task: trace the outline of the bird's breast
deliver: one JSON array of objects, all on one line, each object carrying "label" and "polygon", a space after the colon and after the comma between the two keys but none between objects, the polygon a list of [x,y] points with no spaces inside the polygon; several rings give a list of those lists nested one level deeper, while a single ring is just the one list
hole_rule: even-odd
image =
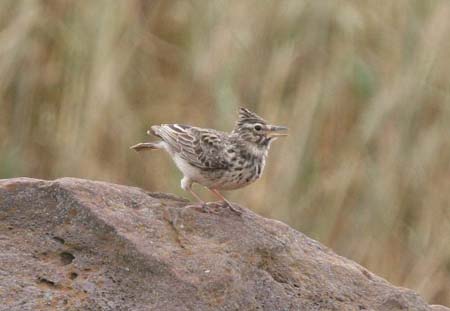
[{"label": "bird's breast", "polygon": [[265,164],[265,158],[263,157],[258,158],[254,157],[248,157],[246,160],[236,161],[231,164],[229,169],[225,171],[221,179],[220,185],[217,186],[218,189],[227,190],[231,190],[241,188],[252,183],[260,178],[262,174]]}]

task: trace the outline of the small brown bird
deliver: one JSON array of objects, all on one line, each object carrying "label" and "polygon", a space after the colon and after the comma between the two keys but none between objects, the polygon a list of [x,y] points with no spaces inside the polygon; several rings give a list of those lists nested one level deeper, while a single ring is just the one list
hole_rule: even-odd
[{"label": "small brown bird", "polygon": [[288,129],[283,126],[270,125],[262,118],[245,108],[240,108],[238,119],[232,132],[227,133],[211,129],[207,129],[178,124],[170,124],[154,125],[147,133],[158,137],[162,140],[155,142],[139,143],[129,148],[138,151],[149,149],[163,149],[171,156],[178,168],[184,174],[181,183],[181,188],[191,193],[205,207],[204,201],[192,190],[192,183],[202,184],[227,204],[229,208],[236,212],[240,213],[218,190],[231,190],[244,187],[260,178],[264,168],[270,144],[279,137],[288,135],[284,132]]}]

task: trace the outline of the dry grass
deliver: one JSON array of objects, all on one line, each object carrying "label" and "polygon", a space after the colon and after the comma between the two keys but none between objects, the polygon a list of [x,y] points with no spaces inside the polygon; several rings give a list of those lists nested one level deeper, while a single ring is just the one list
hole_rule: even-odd
[{"label": "dry grass", "polygon": [[264,215],[280,219],[318,239],[343,255],[353,259],[396,284],[416,289],[431,302],[450,305],[450,70],[450,2],[445,0],[315,1],[265,1],[261,0],[201,1],[118,1],[100,0],[30,1],[1,0],[0,5],[0,179],[21,175],[45,178],[76,176],[129,184],[160,191],[183,192],[178,188],[180,175],[165,155],[157,153],[137,154],[128,150],[128,146],[145,139],[145,130],[153,123],[182,122],[227,130],[231,128],[237,106],[243,105],[255,110],[271,121],[289,126],[291,135],[287,140],[274,144],[264,178],[251,187],[228,194],[232,199],[247,205]]}]

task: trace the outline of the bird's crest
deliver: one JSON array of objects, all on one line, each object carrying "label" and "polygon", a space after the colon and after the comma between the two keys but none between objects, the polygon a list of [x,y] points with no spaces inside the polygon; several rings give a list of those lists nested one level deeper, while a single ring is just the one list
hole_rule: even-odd
[{"label": "bird's crest", "polygon": [[255,113],[245,108],[241,107],[240,109],[239,107],[239,112],[238,119],[236,123],[236,127],[240,127],[245,124],[252,123],[256,123],[267,124],[267,122],[262,118]]}]

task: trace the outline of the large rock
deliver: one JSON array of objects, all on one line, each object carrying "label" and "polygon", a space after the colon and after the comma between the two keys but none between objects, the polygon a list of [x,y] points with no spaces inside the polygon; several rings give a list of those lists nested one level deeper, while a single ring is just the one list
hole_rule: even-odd
[{"label": "large rock", "polygon": [[246,209],[240,216],[226,208],[211,205],[209,214],[187,205],[186,201],[171,195],[152,193],[136,188],[98,182],[67,178],[51,181],[20,178],[0,181],[0,310],[285,310],[433,310],[422,298],[412,291],[394,286],[355,263],[339,256],[320,244],[280,222],[263,218]]}]

